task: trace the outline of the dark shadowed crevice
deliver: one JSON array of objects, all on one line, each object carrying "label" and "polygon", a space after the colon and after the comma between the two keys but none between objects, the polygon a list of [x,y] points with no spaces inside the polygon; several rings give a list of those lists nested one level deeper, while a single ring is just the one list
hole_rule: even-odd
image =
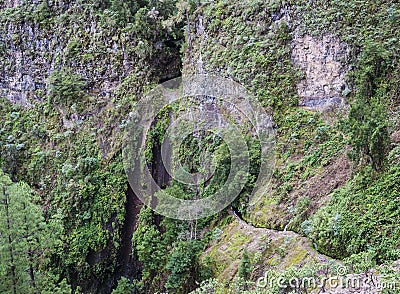
[{"label": "dark shadowed crevice", "polygon": [[[162,152],[161,148],[162,144],[158,142],[154,145],[152,152],[152,162],[148,165],[152,176],[158,187],[165,188],[170,184],[170,176],[165,167],[163,160],[171,161],[171,153],[170,155],[171,148],[169,140],[167,137],[164,137],[163,148],[167,151],[166,158],[162,158]],[[154,224],[160,228],[160,224],[162,219],[162,216],[158,214],[154,214]],[[156,198],[152,198],[152,207],[157,207],[157,202]]]},{"label": "dark shadowed crevice", "polygon": [[135,262],[132,258],[132,240],[133,234],[136,228],[139,214],[142,204],[140,200],[134,193],[131,187],[128,185],[126,196],[125,211],[125,218],[123,227],[122,232],[122,240],[120,249],[119,249],[117,261],[118,261],[118,272],[117,279],[121,276],[136,277],[137,273],[137,270],[135,266]]}]

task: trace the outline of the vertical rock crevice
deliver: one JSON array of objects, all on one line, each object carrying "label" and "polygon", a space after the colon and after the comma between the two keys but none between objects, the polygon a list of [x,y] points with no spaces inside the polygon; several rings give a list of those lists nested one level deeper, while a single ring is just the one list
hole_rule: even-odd
[{"label": "vertical rock crevice", "polygon": [[120,276],[136,277],[138,273],[132,256],[132,240],[133,234],[137,226],[137,223],[140,210],[142,206],[142,202],[140,200],[135,194],[128,183],[128,187],[126,195],[125,212],[125,218],[122,230],[122,234],[121,245],[119,250],[117,259],[118,265],[118,271],[117,278],[122,277]]},{"label": "vertical rock crevice", "polygon": [[[143,206],[142,202],[134,192],[131,186],[128,184],[125,207],[125,217],[122,232],[122,236],[121,245],[119,250],[117,259],[118,265],[117,275],[115,276],[114,283],[122,276],[133,278],[138,278],[140,274],[140,265],[137,260],[134,260],[132,253],[132,241],[133,235],[137,227],[140,210]],[[163,188],[169,184],[170,178],[163,161],[161,144],[157,141],[152,150],[152,160],[148,166],[152,176],[158,186]],[[155,214],[154,219],[154,223],[159,227],[162,220],[162,215]],[[169,143],[167,138],[164,138],[164,144],[167,152],[171,149],[168,149]],[[166,160],[170,160],[170,154],[167,154]],[[156,203],[152,203],[152,205],[156,205]]]}]

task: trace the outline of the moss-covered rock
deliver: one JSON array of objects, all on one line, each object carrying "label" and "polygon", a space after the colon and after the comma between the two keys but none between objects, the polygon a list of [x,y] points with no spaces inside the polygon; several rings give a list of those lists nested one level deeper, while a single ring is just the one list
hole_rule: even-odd
[{"label": "moss-covered rock", "polygon": [[252,270],[251,279],[255,280],[261,276],[267,269],[284,270],[290,267],[295,266],[301,267],[306,264],[329,262],[329,258],[318,253],[311,245],[310,241],[293,232],[288,231],[282,232],[268,229],[256,228],[238,219],[226,226],[221,228],[222,234],[216,239],[210,243],[210,245],[203,254],[203,259],[208,261],[216,277],[220,280],[224,282],[230,281],[234,279],[237,273],[243,251],[247,250],[251,258]]}]

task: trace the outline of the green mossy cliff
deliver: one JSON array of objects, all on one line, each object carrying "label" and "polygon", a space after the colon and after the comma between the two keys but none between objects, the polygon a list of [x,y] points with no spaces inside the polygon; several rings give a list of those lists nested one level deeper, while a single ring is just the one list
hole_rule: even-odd
[{"label": "green mossy cliff", "polygon": [[[130,1],[108,0],[73,1],[0,1],[0,165],[13,182],[26,182],[33,191],[47,223],[56,215],[62,224],[62,233],[44,260],[39,260],[35,269],[39,274],[49,272],[63,285],[67,282],[78,293],[129,293],[134,289],[140,293],[162,292],[187,293],[195,289],[202,280],[211,280],[216,290],[241,292],[255,288],[253,282],[269,270],[294,276],[297,268],[310,268],[316,264],[351,264],[367,270],[382,264],[391,264],[400,258],[399,227],[399,145],[400,65],[398,61],[400,33],[400,5],[396,2],[372,0],[263,1],[259,0],[237,1],[226,0],[206,1]],[[185,74],[192,73],[220,75],[240,83],[261,103],[273,119],[276,132],[276,164],[271,183],[257,189],[258,201],[250,205],[246,191],[225,211],[196,223],[164,219],[142,208],[128,187],[122,162],[121,143],[122,133],[140,95],[160,82]],[[191,197],[190,192],[173,182],[170,190],[178,197]],[[0,278],[8,279],[12,265],[0,267]],[[150,144],[152,153],[163,139],[155,134]],[[126,229],[126,219],[134,220],[136,231]],[[249,285],[238,285],[243,274]],[[267,293],[281,293],[281,289],[270,288]],[[189,157],[199,156],[194,150]],[[300,293],[303,289],[291,289]]]}]

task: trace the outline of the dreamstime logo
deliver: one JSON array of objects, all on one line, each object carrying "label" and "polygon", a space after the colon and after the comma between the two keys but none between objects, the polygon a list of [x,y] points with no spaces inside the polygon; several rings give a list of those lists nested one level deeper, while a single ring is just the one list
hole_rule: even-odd
[{"label": "dreamstime logo", "polygon": [[[275,137],[271,118],[257,101],[248,95],[243,86],[233,81],[219,77],[206,75],[193,75],[168,81],[159,85],[139,100],[130,116],[127,132],[124,140],[123,153],[124,165],[131,188],[141,201],[158,213],[170,218],[190,220],[206,217],[216,213],[228,206],[240,193],[249,179],[251,157],[248,136],[259,146],[258,171],[253,192],[250,196],[250,203],[256,202],[255,191],[269,182],[275,162],[274,152]],[[160,187],[160,172],[154,172],[155,169],[162,169],[163,173],[168,173],[168,178],[198,191],[208,185],[219,168],[214,140],[224,143],[229,155],[229,173],[222,184],[210,195],[196,195],[190,199],[182,199]],[[182,162],[182,149],[186,154],[191,152],[187,139],[199,138],[208,133],[207,144],[200,145],[196,169],[188,169]],[[158,156],[155,152],[154,135],[159,137]]]},{"label": "dreamstime logo", "polygon": [[369,290],[373,291],[367,293],[377,293],[382,290],[398,290],[400,286],[398,282],[388,281],[381,281],[379,277],[370,275],[366,276],[351,274],[347,274],[347,268],[344,266],[339,266],[336,270],[337,275],[318,277],[313,276],[309,277],[287,277],[278,275],[272,270],[265,272],[264,276],[258,278],[256,285],[259,288],[273,288],[277,287],[283,289],[325,289],[329,290],[329,293],[336,293],[337,290],[344,289],[362,290],[364,291]]}]

